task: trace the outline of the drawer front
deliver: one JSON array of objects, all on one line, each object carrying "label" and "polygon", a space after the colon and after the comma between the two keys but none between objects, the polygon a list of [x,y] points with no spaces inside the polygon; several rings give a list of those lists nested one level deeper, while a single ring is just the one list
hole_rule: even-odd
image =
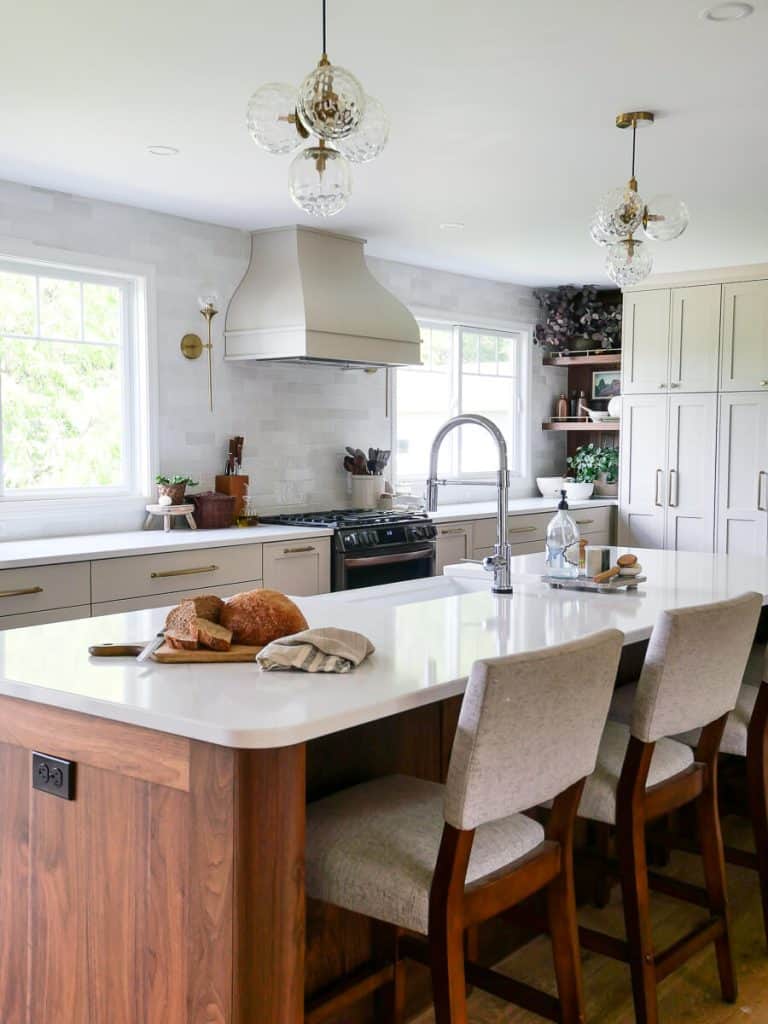
[{"label": "drawer front", "polygon": [[91,603],[89,562],[76,562],[42,566],[0,570],[0,616],[26,614],[58,608],[74,607]]},{"label": "drawer front", "polygon": [[93,604],[135,597],[142,597],[177,592],[185,588],[209,591],[214,587],[262,578],[262,544],[248,544],[206,549],[205,548],[138,556],[98,560],[92,563],[92,600]]},{"label": "drawer front", "polygon": [[[544,555],[544,545],[538,541],[529,541],[511,545],[512,555],[513,557],[521,555],[542,553],[540,554]],[[494,553],[494,547],[490,546],[483,548],[476,548],[474,552],[474,558],[480,560]]]},{"label": "drawer front", "polygon": [[29,626],[86,618],[91,615],[91,608],[90,603],[69,608],[54,609],[45,611],[18,614],[0,617],[0,631]]},{"label": "drawer front", "polygon": [[330,540],[325,539],[306,541],[273,542],[264,545],[263,560],[263,583],[266,588],[277,590],[292,596],[308,596],[330,592]]},{"label": "drawer front", "polygon": [[201,589],[193,589],[156,595],[151,595],[107,602],[101,602],[93,604],[93,615],[95,616],[142,610],[152,608],[173,606],[179,603],[184,597],[192,597],[212,594],[225,599],[238,592],[262,588],[262,581],[258,580]]},{"label": "drawer front", "polygon": [[[535,514],[513,515],[508,516],[509,544],[525,544],[535,541],[544,541],[546,533],[546,527],[552,517],[552,513],[539,513]],[[493,546],[496,541],[496,518],[490,518],[476,521],[474,525],[474,543],[476,549]]]},{"label": "drawer front", "polygon": [[575,510],[571,514],[580,531],[580,535],[587,537],[593,534],[601,533],[610,533],[612,507],[599,507],[601,508]]}]

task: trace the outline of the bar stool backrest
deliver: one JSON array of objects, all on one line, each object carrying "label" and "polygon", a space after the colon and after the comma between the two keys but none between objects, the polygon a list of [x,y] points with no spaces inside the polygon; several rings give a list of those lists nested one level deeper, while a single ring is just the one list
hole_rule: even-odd
[{"label": "bar stool backrest", "polygon": [[474,662],[462,705],[447,778],[445,800],[446,823],[464,831],[549,801],[594,770],[600,739],[605,725],[623,642],[623,634],[616,630],[605,630],[574,642],[510,656]]},{"label": "bar stool backrest", "polygon": [[631,734],[646,743],[707,725],[734,709],[754,638],[762,602],[761,594],[749,592],[738,597],[724,601],[666,611],[659,616],[649,643],[634,702],[631,723]]}]

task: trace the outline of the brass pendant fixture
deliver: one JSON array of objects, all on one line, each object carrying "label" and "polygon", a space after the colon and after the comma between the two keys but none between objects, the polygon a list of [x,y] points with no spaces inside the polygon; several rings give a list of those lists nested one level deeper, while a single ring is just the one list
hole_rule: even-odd
[{"label": "brass pendant fixture", "polygon": [[655,116],[651,111],[634,111],[617,114],[616,121],[618,129],[632,129],[632,163],[631,176],[626,186],[615,189],[605,195],[600,202],[591,226],[591,238],[597,244],[607,248],[605,267],[607,275],[620,287],[636,284],[652,272],[653,258],[645,240],[635,238],[635,233],[640,230],[650,240],[667,241],[679,237],[688,225],[689,217],[687,207],[683,201],[668,195],[658,195],[646,203],[639,193],[636,170],[637,129],[654,124]]},{"label": "brass pendant fixture", "polygon": [[349,163],[366,163],[383,152],[389,133],[389,119],[379,101],[366,95],[360,82],[350,71],[329,61],[326,43],[326,0],[322,0],[322,53],[317,66],[304,80],[298,90],[287,83],[270,83],[262,86],[250,98],[247,115],[248,130],[256,143],[274,155],[291,153],[312,135],[318,139],[294,158],[289,171],[289,191],[296,205],[313,216],[330,217],[345,208],[351,195],[352,179]]}]

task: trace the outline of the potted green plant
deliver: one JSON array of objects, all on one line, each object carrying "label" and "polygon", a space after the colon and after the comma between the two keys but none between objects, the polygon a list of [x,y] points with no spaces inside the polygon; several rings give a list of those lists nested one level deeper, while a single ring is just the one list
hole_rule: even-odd
[{"label": "potted green plant", "polygon": [[603,496],[612,496],[618,494],[618,449],[613,447],[602,447],[591,443],[579,447],[573,456],[569,456],[566,461],[568,466],[573,472],[575,480],[582,483],[593,483],[595,487],[595,492]]},{"label": "potted green plant", "polygon": [[198,482],[188,476],[176,475],[170,477],[163,475],[159,475],[155,477],[158,488],[158,499],[164,496],[171,497],[171,505],[180,505],[185,503],[186,486],[196,487]]}]

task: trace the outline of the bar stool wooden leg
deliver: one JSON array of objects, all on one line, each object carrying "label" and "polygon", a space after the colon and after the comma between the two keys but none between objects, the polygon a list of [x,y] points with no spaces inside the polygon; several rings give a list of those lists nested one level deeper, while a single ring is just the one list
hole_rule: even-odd
[{"label": "bar stool wooden leg", "polygon": [[653,744],[642,744],[633,737],[630,741],[617,791],[616,846],[619,861],[626,934],[629,951],[635,1013],[637,1024],[659,1024],[653,944],[650,921],[649,892],[646,853],[644,801],[646,780],[653,752]]},{"label": "bar stool wooden leg", "polygon": [[463,906],[465,877],[470,855],[474,832],[457,830],[446,824],[444,831],[430,893],[428,939],[429,944],[435,1024],[468,1024],[466,997]]},{"label": "bar stool wooden leg", "polygon": [[759,874],[765,935],[768,942],[768,683],[763,682],[760,687],[749,727],[747,749],[747,778],[750,813],[756,850],[757,867]]},{"label": "bar stool wooden leg", "polygon": [[393,979],[376,992],[374,998],[374,1019],[377,1024],[403,1024],[405,1013],[405,963],[399,957],[399,930],[396,926],[382,922],[374,921],[372,927],[373,951],[377,962],[383,965],[393,964]]},{"label": "bar stool wooden leg", "polygon": [[549,929],[550,933],[562,1024],[582,1024],[585,1020],[585,1011],[578,932],[578,924],[575,911],[575,898],[572,860],[568,857],[569,863],[547,888],[547,908]]}]

